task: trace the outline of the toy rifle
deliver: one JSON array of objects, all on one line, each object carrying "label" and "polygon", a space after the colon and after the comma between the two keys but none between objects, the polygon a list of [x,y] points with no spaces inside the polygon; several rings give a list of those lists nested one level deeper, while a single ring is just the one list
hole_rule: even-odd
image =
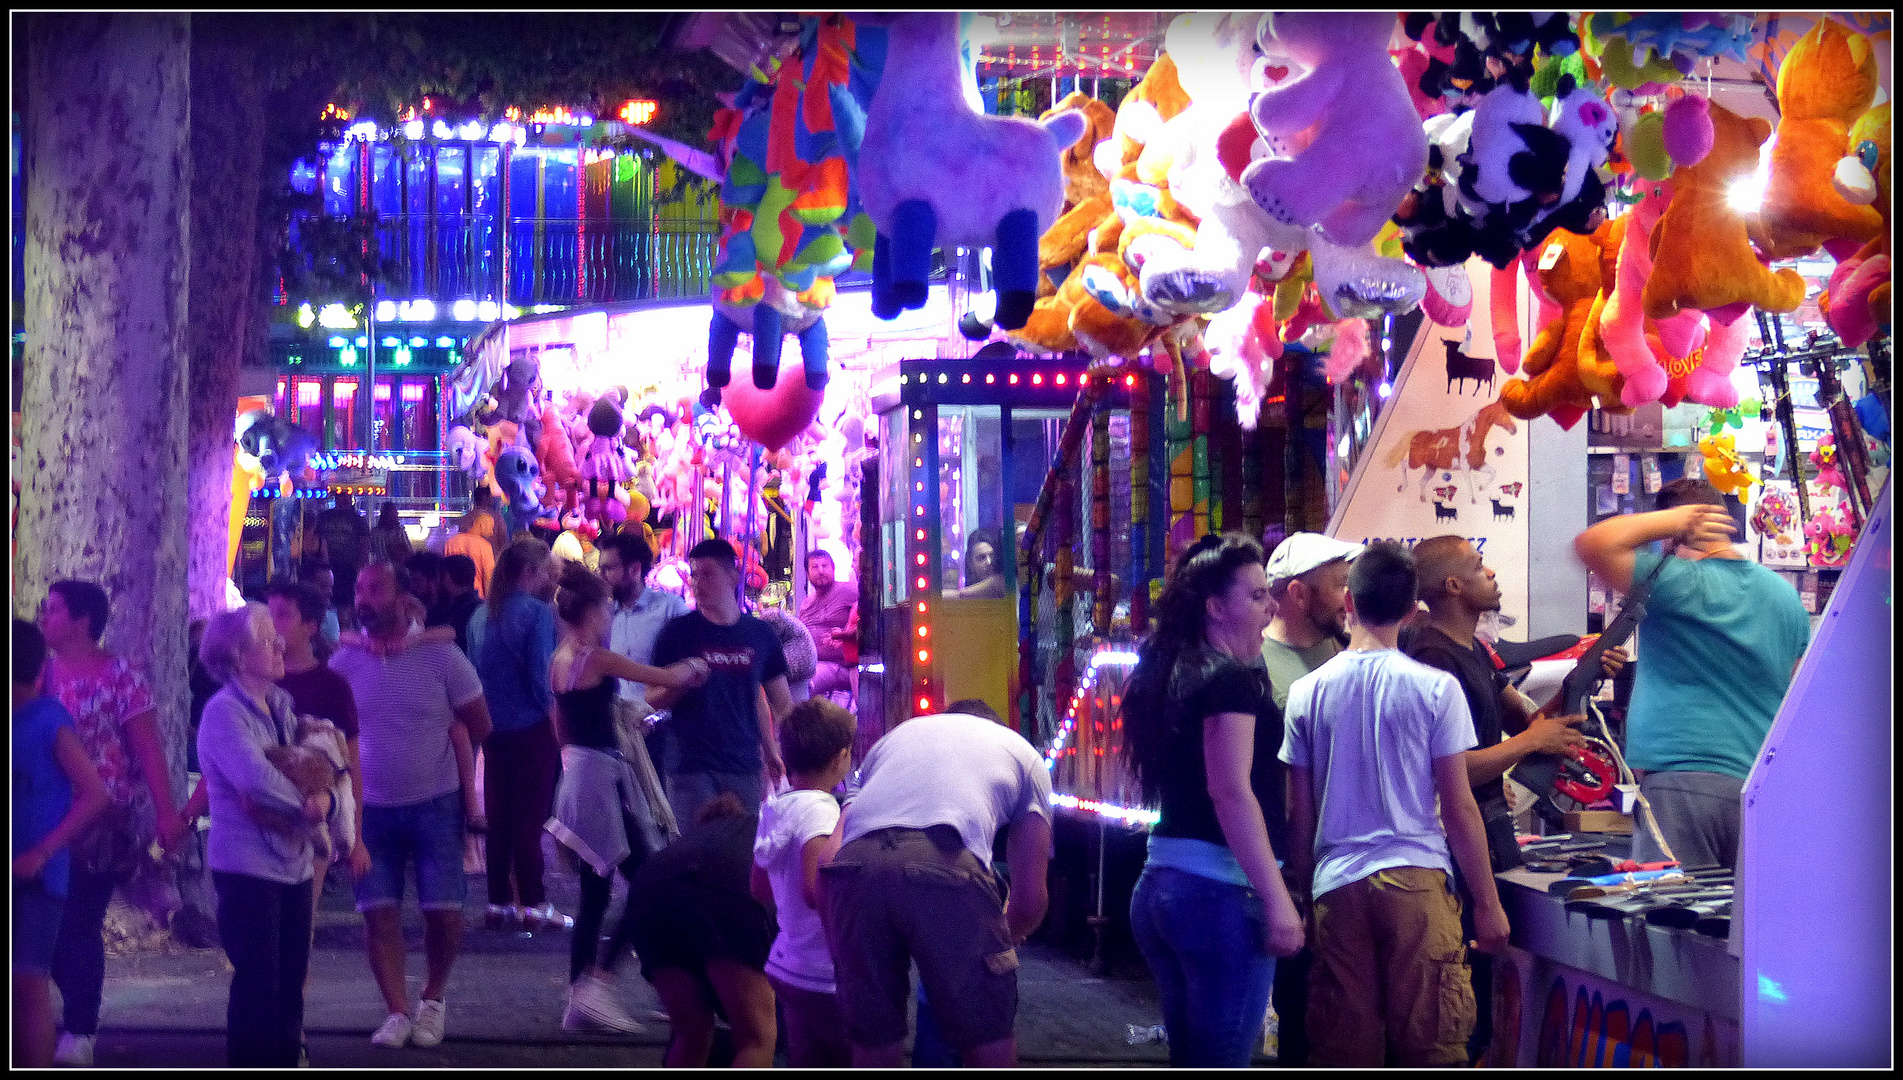
[{"label": "toy rifle", "polygon": [[[1604,775],[1601,767],[1611,768],[1604,759],[1574,747],[1563,755],[1538,753],[1529,755],[1511,770],[1515,780],[1539,795],[1534,811],[1551,826],[1563,822],[1563,813],[1551,799],[1555,790],[1585,804],[1606,795],[1616,777]],[[1602,677],[1601,667],[1604,654],[1628,640],[1645,615],[1645,602],[1665,562],[1663,557],[1644,579],[1635,582],[1614,619],[1585,651],[1562,681],[1560,692],[1542,710],[1549,715],[1570,716],[1582,714],[1585,703]],[[1589,783],[1569,773],[1590,773]]]},{"label": "toy rifle", "polygon": [[1642,581],[1637,581],[1625,598],[1618,613],[1593,643],[1584,652],[1562,682],[1560,691],[1547,706],[1548,715],[1573,716],[1583,713],[1586,700],[1603,677],[1601,671],[1604,654],[1626,642],[1645,616],[1645,603],[1665,562],[1663,556]]}]

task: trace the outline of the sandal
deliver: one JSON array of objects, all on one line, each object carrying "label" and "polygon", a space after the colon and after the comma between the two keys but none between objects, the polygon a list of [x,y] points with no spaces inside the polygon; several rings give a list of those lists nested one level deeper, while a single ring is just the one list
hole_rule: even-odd
[{"label": "sandal", "polygon": [[500,930],[514,925],[521,921],[522,913],[513,905],[502,905],[490,904],[485,915],[485,927],[490,930]]},{"label": "sandal", "polygon": [[546,902],[538,908],[523,908],[521,915],[524,925],[531,930],[557,930],[572,931],[574,924],[573,918],[563,914],[554,909],[552,902]]}]

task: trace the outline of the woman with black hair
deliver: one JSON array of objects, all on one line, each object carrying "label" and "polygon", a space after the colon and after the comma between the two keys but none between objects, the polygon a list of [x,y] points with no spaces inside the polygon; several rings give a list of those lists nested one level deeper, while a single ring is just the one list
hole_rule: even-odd
[{"label": "woman with black hair", "polygon": [[1160,987],[1172,1066],[1246,1067],[1262,1030],[1270,996],[1275,957],[1293,955],[1303,943],[1303,926],[1278,869],[1277,850],[1286,847],[1282,767],[1276,758],[1283,730],[1259,652],[1270,615],[1262,550],[1255,541],[1233,534],[1205,537],[1182,554],[1157,606],[1157,629],[1143,645],[1122,706],[1126,756],[1149,802],[1161,812],[1131,904],[1132,931]]}]

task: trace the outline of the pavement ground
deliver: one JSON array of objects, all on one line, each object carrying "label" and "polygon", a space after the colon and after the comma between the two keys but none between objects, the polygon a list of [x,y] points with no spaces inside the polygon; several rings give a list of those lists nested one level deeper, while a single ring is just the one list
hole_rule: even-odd
[{"label": "pavement ground", "polygon": [[[624,1008],[648,1030],[632,1037],[576,1035],[561,1031],[570,934],[563,931],[486,930],[481,924],[487,893],[481,874],[471,874],[464,944],[449,985],[445,1043],[432,1049],[372,1047],[368,1036],[386,1017],[364,955],[364,929],[345,882],[328,887],[318,917],[306,1002],[306,1029],[314,1067],[659,1067],[669,1031],[656,995],[631,959],[619,967],[618,991]],[[221,950],[174,947],[109,957],[96,1067],[218,1067],[224,1064],[224,1029],[230,969]],[[1154,986],[1141,966],[1096,977],[1075,957],[1035,942],[1023,948],[1017,1031],[1021,1062],[1033,1066],[1162,1066],[1168,1056],[1160,1044],[1127,1045],[1127,1029],[1161,1023]],[[412,1002],[423,977],[422,922],[411,887],[403,909]],[[577,877],[555,858],[553,839],[545,838],[550,861],[546,879],[556,908],[572,914],[578,907]],[[619,893],[609,912],[609,929],[621,908]]]}]

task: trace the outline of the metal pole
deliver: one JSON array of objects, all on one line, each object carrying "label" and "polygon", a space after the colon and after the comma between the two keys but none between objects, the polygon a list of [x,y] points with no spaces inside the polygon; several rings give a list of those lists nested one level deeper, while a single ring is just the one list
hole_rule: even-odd
[{"label": "metal pole", "polygon": [[374,452],[375,415],[376,411],[375,394],[377,334],[377,326],[375,318],[375,290],[373,285],[367,289],[366,312],[366,323],[368,330],[366,351],[365,384],[361,391],[364,395],[365,415],[362,449],[366,455]]}]

